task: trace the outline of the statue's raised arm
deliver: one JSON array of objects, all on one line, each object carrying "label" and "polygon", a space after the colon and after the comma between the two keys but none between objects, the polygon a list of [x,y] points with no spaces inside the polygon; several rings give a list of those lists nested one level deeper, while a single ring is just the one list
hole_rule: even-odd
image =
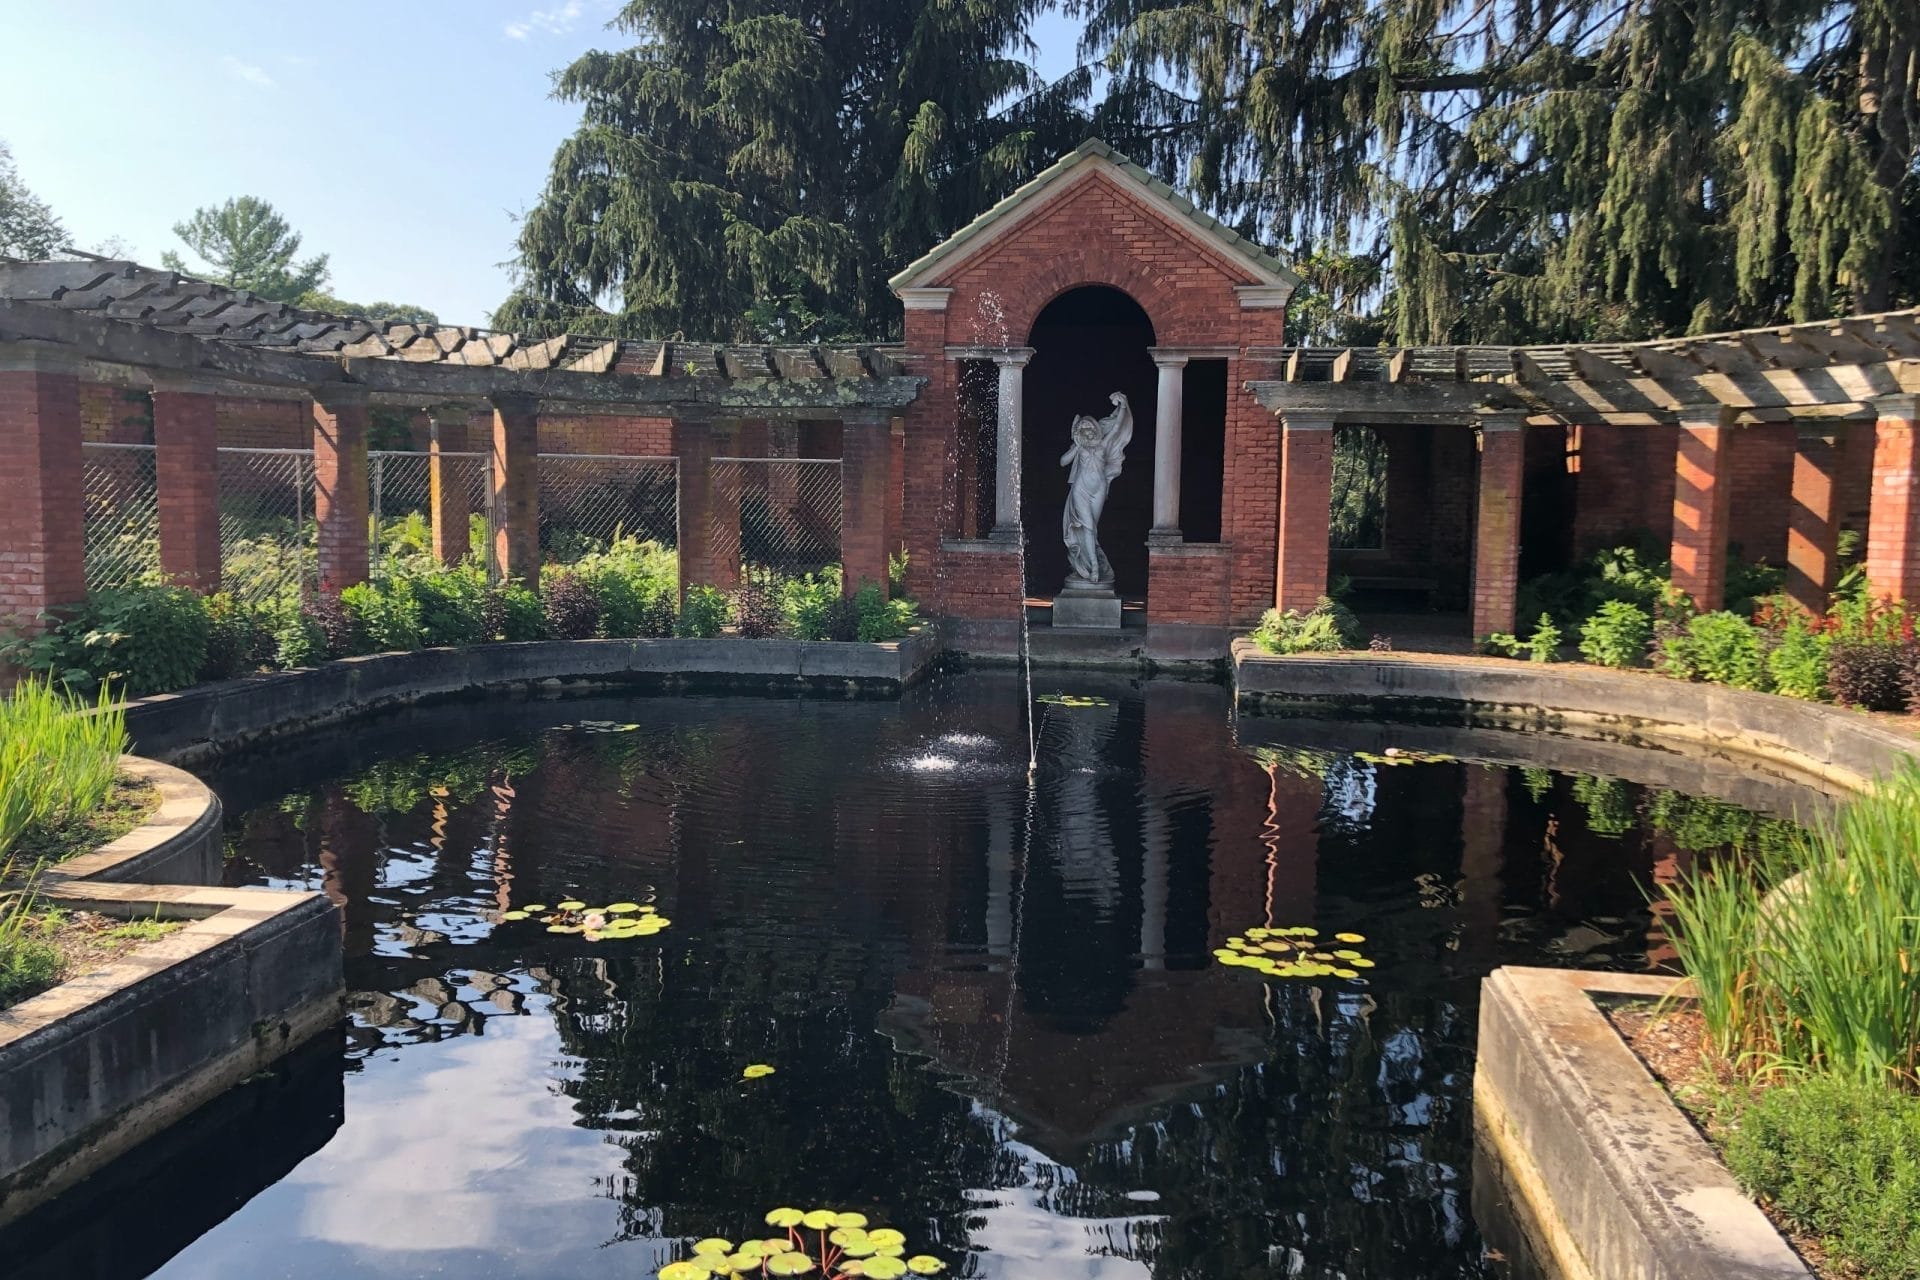
[{"label": "statue's raised arm", "polygon": [[1133,417],[1128,399],[1124,393],[1116,391],[1110,395],[1110,402],[1116,407],[1107,417],[1101,420],[1105,459],[1104,474],[1106,479],[1111,480],[1120,474],[1124,460],[1124,452],[1133,434]]}]

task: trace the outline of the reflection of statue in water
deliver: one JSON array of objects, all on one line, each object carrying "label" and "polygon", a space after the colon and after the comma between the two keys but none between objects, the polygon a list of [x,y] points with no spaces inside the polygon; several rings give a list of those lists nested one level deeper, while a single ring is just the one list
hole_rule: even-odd
[{"label": "reflection of statue in water", "polygon": [[1070,467],[1069,490],[1063,515],[1063,532],[1070,568],[1066,589],[1110,589],[1114,578],[1112,567],[1098,541],[1098,528],[1111,482],[1121,473],[1125,449],[1132,436],[1133,421],[1128,399],[1117,391],[1109,397],[1115,410],[1102,420],[1088,415],[1077,415],[1072,425],[1072,445],[1061,460],[1061,465]]}]

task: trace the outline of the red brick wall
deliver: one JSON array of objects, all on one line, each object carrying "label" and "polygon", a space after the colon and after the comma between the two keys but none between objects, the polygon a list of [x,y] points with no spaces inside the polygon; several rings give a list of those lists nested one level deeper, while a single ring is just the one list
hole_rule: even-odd
[{"label": "red brick wall", "polygon": [[559,415],[541,414],[539,426],[539,447],[541,452],[603,454],[664,457],[673,455],[672,424],[669,419],[604,415]]},{"label": "red brick wall", "polygon": [[1915,419],[1910,410],[1905,416],[1882,416],[1876,425],[1872,485],[1871,510],[1866,562],[1870,588],[1875,596],[1920,602],[1920,473]]},{"label": "red brick wall", "polygon": [[[906,531],[916,595],[941,611],[938,580],[949,566],[935,563],[942,537],[958,536],[966,505],[959,500],[954,369],[943,353],[945,346],[1023,346],[1045,305],[1072,288],[1100,284],[1125,292],[1146,310],[1160,346],[1217,346],[1237,349],[1229,364],[1222,538],[1232,549],[1228,600],[1233,617],[1248,621],[1272,604],[1279,434],[1273,418],[1241,388],[1248,379],[1270,376],[1272,363],[1247,357],[1248,346],[1277,346],[1283,339],[1284,314],[1278,310],[1243,311],[1233,286],[1252,282],[1247,269],[1223,251],[1196,241],[1177,213],[1132,192],[1104,173],[1091,170],[1017,215],[1019,223],[927,284],[952,289],[946,312],[907,311],[906,344],[911,371],[930,380],[908,417]],[[986,616],[1008,617],[1021,593],[1010,578],[1007,596]],[[1149,585],[1149,617],[1160,616]],[[975,569],[954,567],[953,572],[976,578]]]},{"label": "red brick wall", "polygon": [[1620,544],[1644,532],[1663,545],[1672,534],[1674,468],[1677,427],[1583,426],[1577,427],[1574,554],[1579,557]]},{"label": "red brick wall", "polygon": [[1789,501],[1792,485],[1797,429],[1792,422],[1753,425],[1739,428],[1734,441],[1731,460],[1733,488],[1729,521],[1729,541],[1737,546],[1745,563],[1786,564]]},{"label": "red brick wall", "polygon": [[152,442],[152,416],[148,396],[144,391],[91,382],[82,382],[79,389],[82,440],[89,442],[127,444],[147,444]]},{"label": "red brick wall", "polygon": [[1190,543],[1175,547],[1149,547],[1149,577],[1148,592],[1152,621],[1220,625],[1230,612],[1230,584],[1233,564],[1229,548],[1222,544]]},{"label": "red brick wall", "polygon": [[[1705,610],[1719,609],[1723,601],[1726,570],[1726,549],[1732,491],[1731,460],[1739,427],[1687,423],[1680,428],[1676,462],[1672,549],[1672,583]],[[1784,508],[1776,516],[1784,521]]]},{"label": "red brick wall", "polygon": [[30,369],[0,371],[0,630],[39,630],[37,616],[42,609],[79,602],[85,596],[83,475],[79,381],[73,374]]},{"label": "red brick wall", "polygon": [[216,402],[213,396],[195,391],[156,390],[151,396],[160,547],[162,569],[174,582],[205,591],[216,590],[220,581],[219,496]]},{"label": "red brick wall", "polygon": [[1024,599],[1020,557],[1015,550],[982,547],[978,549],[947,553],[941,579],[943,588],[941,612],[947,616],[964,619],[1009,619],[1013,607],[1009,602]]},{"label": "red brick wall", "polygon": [[340,393],[327,405],[315,400],[310,407],[314,453],[314,507],[318,530],[319,577],[322,590],[335,593],[367,579],[369,563],[368,524],[369,495],[366,445],[369,411],[363,394]]},{"label": "red brick wall", "polygon": [[1276,605],[1283,610],[1311,610],[1328,587],[1330,502],[1333,430],[1323,421],[1320,426],[1283,426],[1281,438],[1280,489],[1276,568],[1278,584]]},{"label": "red brick wall", "polygon": [[1481,432],[1471,631],[1475,637],[1514,630],[1525,445],[1523,427],[1517,426],[1489,427]]},{"label": "red brick wall", "polygon": [[226,447],[271,448],[308,448],[312,442],[313,424],[308,405],[296,400],[219,396],[216,410],[220,446]]}]

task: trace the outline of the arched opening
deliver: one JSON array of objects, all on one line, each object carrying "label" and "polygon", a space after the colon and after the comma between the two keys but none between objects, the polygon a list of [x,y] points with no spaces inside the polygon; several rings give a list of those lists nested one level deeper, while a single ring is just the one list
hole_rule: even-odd
[{"label": "arched opening", "polygon": [[1149,350],[1156,344],[1153,325],[1144,309],[1125,292],[1106,286],[1080,286],[1057,297],[1037,316],[1027,341],[1035,351],[1024,378],[1022,504],[1027,539],[1026,590],[1029,597],[1052,598],[1067,579],[1068,561],[1061,530],[1069,473],[1059,462],[1070,447],[1070,428],[1076,414],[1107,415],[1112,409],[1109,396],[1117,390],[1128,396],[1135,426],[1120,474],[1111,483],[1098,535],[1113,568],[1116,590],[1124,601],[1144,602],[1147,585],[1147,534],[1151,524],[1157,374]]}]

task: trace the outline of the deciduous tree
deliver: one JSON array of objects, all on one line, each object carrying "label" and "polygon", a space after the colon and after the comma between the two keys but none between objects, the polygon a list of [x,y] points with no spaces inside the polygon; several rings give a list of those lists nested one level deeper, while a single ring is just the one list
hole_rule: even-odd
[{"label": "deciduous tree", "polygon": [[329,276],[327,255],[322,254],[300,261],[296,259],[303,240],[269,202],[252,196],[241,196],[217,206],[198,208],[191,218],[174,226],[174,231],[205,267],[191,266],[172,250],[163,254],[162,261],[169,269],[206,278],[220,284],[249,291],[273,301],[294,302],[310,291],[324,288]]}]

